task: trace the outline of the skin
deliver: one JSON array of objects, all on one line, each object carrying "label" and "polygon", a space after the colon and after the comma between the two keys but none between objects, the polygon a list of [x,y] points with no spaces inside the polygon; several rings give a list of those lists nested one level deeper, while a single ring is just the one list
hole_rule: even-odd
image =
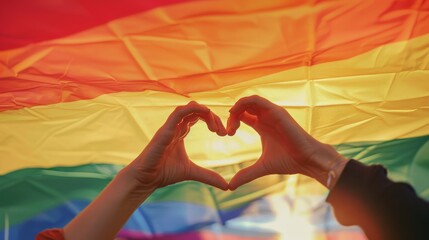
[{"label": "skin", "polygon": [[117,233],[125,223],[133,212],[137,208],[158,188],[186,180],[193,180],[202,182],[224,190],[228,190],[228,184],[219,174],[199,166],[190,160],[186,153],[183,141],[192,126],[200,119],[205,121],[210,131],[215,132],[222,137],[227,133],[219,118],[206,107],[191,101],[188,105],[176,108],[139,156],[119,173],[94,201],[69,223],[64,229],[65,239],[96,240],[114,239]]},{"label": "skin", "polygon": [[[321,143],[308,134],[305,130],[301,128],[285,109],[272,103],[266,99],[256,96],[245,97],[239,100],[230,110],[230,115],[227,128],[228,135],[234,135],[240,125],[240,121],[250,126],[260,135],[262,144],[262,153],[260,158],[252,165],[239,171],[231,180],[229,184],[229,189],[233,190],[242,185],[260,177],[271,174],[302,174],[314,178],[326,187],[331,188],[335,185],[345,166],[348,160],[336,152],[334,148],[329,145]],[[328,173],[332,171],[330,185],[328,187]]]},{"label": "skin", "polygon": [[[231,109],[226,130],[219,117],[204,106],[194,102],[176,108],[139,156],[119,173],[100,194],[96,199],[68,224],[64,228],[65,239],[96,240],[114,239],[117,233],[136,209],[157,189],[172,184],[187,180],[198,181],[225,190],[234,190],[240,186],[260,177],[271,174],[302,174],[312,177],[328,188],[332,188],[346,165],[347,160],[336,152],[330,145],[321,143],[304,131],[284,109],[259,96],[251,96],[240,99]],[[199,120],[205,121],[209,130],[216,133],[220,136],[234,135],[242,122],[253,128],[259,133],[262,143],[262,156],[252,165],[239,171],[231,180],[229,184],[217,173],[199,166],[192,162],[187,155],[184,145],[184,139],[192,126]],[[332,173],[331,184],[327,184],[328,173]]]}]

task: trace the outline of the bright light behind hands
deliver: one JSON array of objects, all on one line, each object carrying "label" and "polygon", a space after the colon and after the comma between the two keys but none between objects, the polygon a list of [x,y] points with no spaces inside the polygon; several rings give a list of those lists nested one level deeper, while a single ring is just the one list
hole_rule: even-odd
[{"label": "bright light behind hands", "polygon": [[256,160],[261,154],[261,144],[259,135],[252,129],[243,123],[234,136],[227,136],[221,137],[209,131],[205,123],[200,121],[192,127],[189,134],[185,139],[185,146],[189,156],[192,160],[202,166],[209,167],[223,166],[250,160]]}]

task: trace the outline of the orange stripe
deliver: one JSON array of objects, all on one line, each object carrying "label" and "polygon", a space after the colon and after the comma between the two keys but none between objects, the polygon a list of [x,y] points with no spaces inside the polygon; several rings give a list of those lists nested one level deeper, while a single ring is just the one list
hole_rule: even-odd
[{"label": "orange stripe", "polygon": [[50,41],[18,49],[0,52],[0,70],[2,83],[0,87],[0,110],[6,110],[93,98],[102,94],[125,91],[142,91],[149,89],[183,94],[218,89],[225,86],[253,79],[300,66],[309,66],[349,58],[386,44],[412,38],[429,32],[429,12],[425,10],[424,1],[380,1],[373,3],[366,1],[322,1],[315,5],[308,3],[302,4],[279,1],[254,1],[250,4],[239,1],[220,0],[204,2],[191,2],[169,6],[113,21],[109,23],[69,37]]}]

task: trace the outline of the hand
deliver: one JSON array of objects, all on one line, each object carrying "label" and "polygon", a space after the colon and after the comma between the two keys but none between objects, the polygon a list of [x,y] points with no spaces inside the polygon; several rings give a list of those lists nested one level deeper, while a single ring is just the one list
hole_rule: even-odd
[{"label": "hand", "polygon": [[141,189],[155,189],[186,180],[193,180],[208,184],[224,190],[228,190],[228,183],[217,173],[199,166],[192,162],[185,151],[184,140],[190,129],[199,119],[205,121],[210,131],[217,133],[220,136],[226,136],[226,131],[219,117],[214,114],[206,107],[195,102],[191,102],[185,106],[178,107],[174,110],[165,123],[157,132],[142,153],[138,156],[136,160],[127,167],[133,174]]},{"label": "hand", "polygon": [[[239,126],[241,121],[256,130],[261,137],[262,147],[262,156],[252,165],[239,171],[232,179],[229,184],[229,188],[233,190],[242,185],[260,177],[271,174],[293,174],[300,173],[314,178],[327,187],[328,172],[333,168],[342,171],[345,165],[346,160],[333,149],[330,145],[322,144],[307,133],[295,121],[286,110],[259,96],[251,96],[240,99],[231,109],[227,127],[228,135],[234,135]],[[337,176],[342,173],[340,171]]]},{"label": "hand", "polygon": [[136,159],[121,171],[97,197],[92,203],[88,206],[64,228],[65,239],[77,239],[81,240],[92,239],[113,239],[129,217],[142,202],[149,197],[152,192],[158,188],[185,180],[196,180],[219,188],[224,190],[228,189],[228,183],[218,174],[195,164],[189,159],[186,153],[183,140],[192,126],[200,119],[204,120],[211,131],[223,136],[227,133],[219,118],[207,108],[191,101],[188,105],[179,107],[171,114],[164,125],[160,128],[144,150]]}]

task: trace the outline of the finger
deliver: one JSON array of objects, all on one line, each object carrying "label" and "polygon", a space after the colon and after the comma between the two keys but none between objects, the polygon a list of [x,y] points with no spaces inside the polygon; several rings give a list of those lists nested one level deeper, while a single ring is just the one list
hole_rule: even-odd
[{"label": "finger", "polygon": [[227,132],[221,120],[217,115],[213,114],[214,116],[214,118],[218,127],[218,129],[217,133],[219,136],[223,136],[227,135]]},{"label": "finger", "polygon": [[254,115],[260,115],[261,111],[265,110],[270,108],[270,105],[275,105],[267,100],[261,97],[255,95],[253,96],[245,97],[238,100],[230,110],[230,116],[228,120],[227,131],[230,136],[234,135],[240,124],[239,122],[242,114],[246,111]]},{"label": "finger", "polygon": [[176,130],[176,136],[180,139],[184,138],[189,132],[191,127],[196,123],[197,123],[200,117],[196,114],[192,114],[190,115],[185,117],[182,122],[177,125]]},{"label": "finger", "polygon": [[213,132],[217,132],[219,131],[218,127],[219,128],[215,118],[215,116],[210,110],[209,112],[201,114],[194,114],[198,116],[198,120],[201,120],[205,122],[209,130]]},{"label": "finger", "polygon": [[192,163],[189,175],[189,180],[193,180],[201,182],[218,188],[224,190],[228,190],[228,184],[224,178],[217,173],[205,168],[199,166],[194,163]]},{"label": "finger", "polygon": [[204,115],[201,119],[206,122],[207,126],[208,127],[210,131],[214,132],[218,132],[219,131],[218,127],[219,128],[214,116],[213,112],[210,111],[210,112]]},{"label": "finger", "polygon": [[230,190],[234,190],[238,188],[240,186],[256,179],[263,176],[268,175],[268,174],[265,170],[260,164],[256,163],[246,168],[242,169],[238,172],[235,175],[231,180],[229,184],[229,188]]},{"label": "finger", "polygon": [[266,99],[256,95],[252,95],[254,96],[244,97],[238,100],[230,110],[229,112],[232,114],[237,114],[239,115],[245,111],[248,107],[252,108],[254,112],[255,111],[259,110],[268,109],[270,108],[270,105],[275,105]]},{"label": "finger", "polygon": [[228,119],[227,124],[227,132],[229,136],[233,136],[238,128],[239,128],[240,124],[239,116],[233,115],[231,114]]},{"label": "finger", "polygon": [[190,127],[192,127],[197,121],[201,119],[202,120],[206,123],[210,131],[215,132],[219,135],[220,135],[220,131],[225,131],[223,125],[221,125],[221,129],[219,126],[220,118],[216,116],[213,112],[210,111],[210,112],[202,114],[198,113],[193,113],[185,117],[182,121],[182,122],[177,125],[178,133],[180,138],[184,138],[188,133],[190,131]]},{"label": "finger", "polygon": [[193,113],[183,118],[182,120],[177,126],[183,125],[184,126],[190,126],[196,123],[196,121],[197,123],[200,117],[199,114]]},{"label": "finger", "polygon": [[189,128],[196,124],[200,119],[201,118],[197,115],[192,115],[192,118],[187,121],[187,124],[188,128]]},{"label": "finger", "polygon": [[[156,133],[153,138],[151,142],[156,142],[156,144],[169,145],[177,135],[176,131],[179,124],[183,122],[184,118],[193,114],[202,114],[200,115],[211,111],[206,107],[198,104],[194,102],[190,102],[189,105],[176,107],[176,108],[169,116],[166,121],[163,125]],[[185,131],[185,135],[187,130],[187,129],[182,127]]]},{"label": "finger", "polygon": [[202,105],[198,104],[195,102],[190,102],[189,104],[185,106],[181,106],[177,107],[169,117],[166,122],[165,124],[168,129],[172,130],[176,129],[175,128],[178,124],[183,122],[186,117],[192,115],[192,114],[196,114],[201,116],[210,112],[210,109]]}]

